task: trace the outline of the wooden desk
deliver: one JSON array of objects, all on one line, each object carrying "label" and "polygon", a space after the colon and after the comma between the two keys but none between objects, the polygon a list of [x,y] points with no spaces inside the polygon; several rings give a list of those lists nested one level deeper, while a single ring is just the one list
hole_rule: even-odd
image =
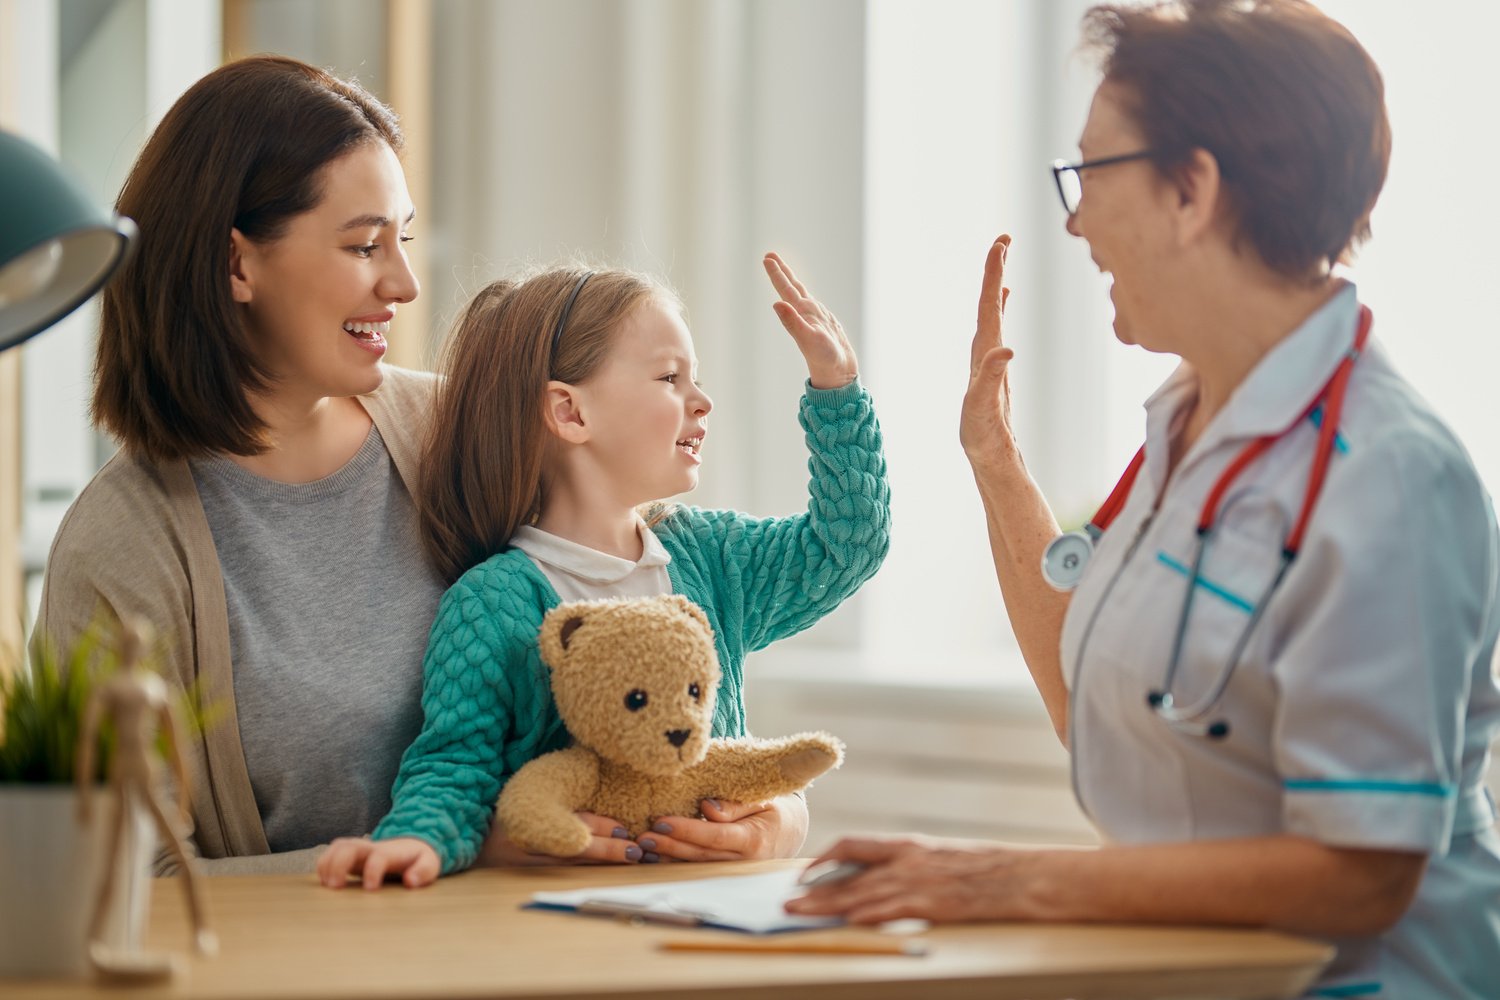
[{"label": "wooden desk", "polygon": [[[686,935],[729,935],[725,932],[624,924],[604,918],[519,909],[533,892],[765,871],[802,862],[757,863],[471,871],[416,892],[389,885],[377,893],[326,890],[309,877],[223,877],[208,880],[209,904],[223,952],[214,960],[191,959],[187,974],[167,987],[151,990],[105,989],[84,984],[0,983],[0,995],[57,998],[195,997],[210,1000],[257,997],[304,998],[456,997],[537,998],[666,998],[694,996],[730,1000],[877,1000],[902,997],[946,998],[1269,998],[1298,996],[1333,953],[1329,947],[1270,932],[1166,928],[1007,925],[937,927],[923,936],[930,949],[926,957],[661,953],[657,942]],[[154,884],[150,944],[186,954],[188,937],[180,886],[160,879]],[[859,938],[873,931],[840,929],[798,934]]]}]

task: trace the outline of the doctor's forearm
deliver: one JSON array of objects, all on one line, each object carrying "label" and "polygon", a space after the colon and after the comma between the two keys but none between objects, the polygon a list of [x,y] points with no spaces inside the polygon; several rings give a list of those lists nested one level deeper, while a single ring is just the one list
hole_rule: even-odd
[{"label": "doctor's forearm", "polygon": [[1057,735],[1066,746],[1067,692],[1061,669],[1060,642],[1063,622],[1070,596],[1048,587],[1040,572],[1043,553],[1048,543],[1058,534],[1057,524],[1042,494],[1017,454],[1010,461],[986,468],[974,467],[976,481],[984,506],[993,561],[1007,611],[1017,642],[1044,702]]},{"label": "doctor's forearm", "polygon": [[1107,847],[1095,852],[1048,852],[1036,858],[1028,894],[1037,918],[1052,921],[1111,921],[1258,926],[1322,936],[1381,933],[1396,922],[1410,903],[1425,868],[1425,856],[1415,853],[1335,848],[1301,837],[1282,835],[1261,838],[1152,845]]}]

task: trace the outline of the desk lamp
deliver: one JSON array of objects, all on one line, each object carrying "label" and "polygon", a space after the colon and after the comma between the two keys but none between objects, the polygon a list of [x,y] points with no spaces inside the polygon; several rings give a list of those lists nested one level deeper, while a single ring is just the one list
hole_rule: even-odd
[{"label": "desk lamp", "polygon": [[137,230],[132,221],[99,209],[61,167],[38,147],[12,134],[0,130],[0,352],[17,345],[71,313],[104,285],[126,256]]}]

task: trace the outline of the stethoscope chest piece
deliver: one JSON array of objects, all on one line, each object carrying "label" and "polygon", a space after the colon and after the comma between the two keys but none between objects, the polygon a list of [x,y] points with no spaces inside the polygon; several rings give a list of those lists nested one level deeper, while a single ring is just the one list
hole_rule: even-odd
[{"label": "stethoscope chest piece", "polygon": [[1041,569],[1044,579],[1053,589],[1063,592],[1069,592],[1076,588],[1094,551],[1094,539],[1088,530],[1076,530],[1057,535],[1044,550]]}]

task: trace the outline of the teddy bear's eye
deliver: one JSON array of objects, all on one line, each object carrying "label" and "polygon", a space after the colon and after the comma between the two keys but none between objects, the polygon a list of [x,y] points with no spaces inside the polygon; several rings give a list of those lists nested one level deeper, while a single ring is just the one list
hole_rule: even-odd
[{"label": "teddy bear's eye", "polygon": [[647,693],[644,690],[636,689],[628,693],[625,697],[624,701],[626,708],[633,712],[638,711],[646,706],[648,699]]},{"label": "teddy bear's eye", "polygon": [[690,683],[688,690],[689,695],[696,702],[701,700],[701,691],[699,685],[696,683]]}]

